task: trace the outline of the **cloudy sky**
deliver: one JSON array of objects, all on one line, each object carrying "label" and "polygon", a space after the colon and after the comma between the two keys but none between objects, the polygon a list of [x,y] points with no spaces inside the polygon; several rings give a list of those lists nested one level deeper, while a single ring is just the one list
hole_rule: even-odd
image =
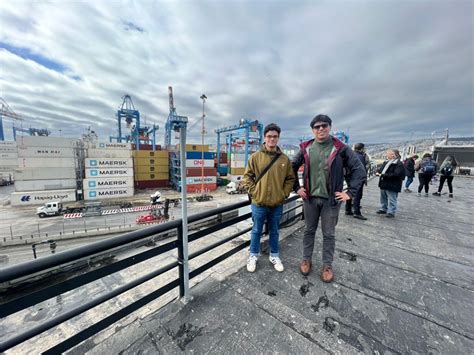
[{"label": "cloudy sky", "polygon": [[[206,111],[207,141],[216,142],[214,129],[238,123],[240,118],[256,119],[265,124],[274,122],[282,126],[283,143],[298,142],[299,137],[310,134],[309,122],[317,113],[325,113],[333,119],[333,129],[349,131],[351,141],[384,142],[435,135],[448,127],[452,136],[473,135],[474,79],[473,1],[384,0],[380,1],[177,1],[32,1],[12,0],[0,2],[0,95],[14,111],[24,117],[23,127],[49,128],[55,136],[80,136],[90,125],[104,140],[118,131],[115,115],[124,94],[130,94],[145,123],[159,124],[158,143],[163,143],[164,127],[169,110],[167,87],[172,85],[178,114],[189,116],[192,125],[200,118],[202,107],[201,94],[207,94]],[[200,125],[196,124],[188,131],[189,141],[200,142]],[[11,120],[4,124],[7,137],[11,135]]]}]

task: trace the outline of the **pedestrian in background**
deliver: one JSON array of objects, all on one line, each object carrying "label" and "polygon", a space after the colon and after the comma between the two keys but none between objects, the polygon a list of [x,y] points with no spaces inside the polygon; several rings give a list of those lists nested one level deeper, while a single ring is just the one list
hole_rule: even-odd
[{"label": "pedestrian in background", "polygon": [[398,193],[401,192],[402,185],[405,174],[405,168],[400,160],[400,152],[396,149],[389,149],[386,153],[386,160],[379,169],[376,175],[380,177],[379,182],[381,208],[375,213],[380,214],[384,214],[389,218],[394,218],[397,210],[397,205]]},{"label": "pedestrian in background", "polygon": [[437,165],[433,159],[431,153],[425,153],[421,161],[416,164],[415,169],[418,173],[419,183],[418,192],[418,196],[421,196],[421,192],[424,187],[425,193],[425,197],[429,197],[429,184],[434,175],[436,175],[437,171]]},{"label": "pedestrian in background", "polygon": [[406,178],[405,187],[405,192],[412,192],[409,188],[413,181],[415,176],[415,167],[416,161],[418,158],[418,154],[417,156],[416,154],[411,157],[406,159],[404,163],[405,169]]},{"label": "pedestrian in background", "polygon": [[353,199],[346,201],[345,210],[346,208],[345,215],[353,215],[357,219],[363,220],[367,220],[367,218],[361,214],[361,208],[360,206],[363,195],[363,191],[364,185],[367,185],[367,174],[370,163],[369,159],[367,155],[364,150],[365,146],[363,143],[356,143],[354,146],[354,152],[357,157],[361,162],[364,168],[365,172],[365,181],[360,187],[356,195]]},{"label": "pedestrian in background", "polygon": [[449,197],[452,198],[453,196],[453,188],[452,183],[454,176],[454,172],[458,164],[454,156],[448,155],[444,160],[440,167],[440,181],[437,193],[436,191],[433,195],[441,196],[441,192],[443,188],[445,181],[447,181],[449,192]]},{"label": "pedestrian in background", "polygon": [[284,267],[279,256],[279,225],[282,214],[284,201],[288,197],[294,186],[295,179],[289,158],[283,153],[277,144],[279,140],[281,130],[279,126],[275,124],[269,124],[264,129],[264,142],[259,151],[251,155],[244,173],[242,185],[247,189],[251,198],[251,206],[253,225],[251,235],[250,253],[247,264],[247,270],[250,272],[255,272],[258,258],[260,254],[260,242],[265,221],[267,221],[269,232],[270,261],[278,272],[284,272]]}]

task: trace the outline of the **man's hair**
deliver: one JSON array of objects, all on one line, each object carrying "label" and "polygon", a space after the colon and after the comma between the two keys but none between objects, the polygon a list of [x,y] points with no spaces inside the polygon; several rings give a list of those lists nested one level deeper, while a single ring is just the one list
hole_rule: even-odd
[{"label": "man's hair", "polygon": [[365,145],[362,143],[356,143],[354,146],[354,150],[357,151],[362,151],[364,149]]},{"label": "man's hair", "polygon": [[415,154],[411,157],[414,159],[418,159],[420,157],[416,154]]},{"label": "man's hair", "polygon": [[264,129],[264,136],[270,131],[277,131],[279,136],[281,132],[281,128],[278,125],[274,123],[269,123]]},{"label": "man's hair", "polygon": [[429,153],[425,153],[423,156],[423,158],[430,158],[433,156]]},{"label": "man's hair", "polygon": [[313,128],[313,127],[317,122],[321,122],[326,123],[330,126],[332,126],[332,121],[329,116],[321,114],[320,114],[316,116],[311,120],[310,127]]}]

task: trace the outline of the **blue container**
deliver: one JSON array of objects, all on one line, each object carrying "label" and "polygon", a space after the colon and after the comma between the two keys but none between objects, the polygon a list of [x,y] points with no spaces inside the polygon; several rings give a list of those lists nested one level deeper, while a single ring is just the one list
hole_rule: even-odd
[{"label": "blue container", "polygon": [[218,168],[218,172],[221,176],[223,175],[227,175],[228,173],[228,167],[225,167],[221,166]]},{"label": "blue container", "polygon": [[215,153],[213,152],[204,152],[204,158],[202,158],[202,152],[186,152],[186,159],[194,159],[192,160],[199,159],[214,159],[215,155]]}]

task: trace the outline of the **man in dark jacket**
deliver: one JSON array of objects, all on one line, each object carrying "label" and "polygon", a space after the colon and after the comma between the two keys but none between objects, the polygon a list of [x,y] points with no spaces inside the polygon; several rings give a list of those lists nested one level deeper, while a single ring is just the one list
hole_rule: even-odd
[{"label": "man in dark jacket", "polygon": [[[316,229],[321,218],[323,241],[323,250],[322,254],[323,264],[320,274],[322,281],[331,282],[334,277],[332,266],[335,244],[335,231],[341,202],[353,198],[357,193],[365,178],[365,170],[360,161],[349,147],[336,138],[330,135],[332,121],[327,115],[318,115],[311,121],[310,126],[315,138],[300,144],[300,149],[292,161],[293,170],[296,176],[299,168],[304,164],[303,179],[304,183],[301,187],[297,178],[294,189],[303,200],[305,220],[306,225],[303,242],[303,259],[300,265],[300,272],[304,275],[308,275],[311,271]],[[349,179],[347,191],[343,191],[344,168]]]},{"label": "man in dark jacket", "polygon": [[[368,219],[361,214],[360,204],[363,194],[363,190],[364,184],[362,184],[355,197],[347,201],[345,206],[346,210],[345,215],[352,215],[356,218],[362,220],[366,220]],[[364,150],[365,146],[363,143],[356,143],[354,146],[354,151],[357,157],[361,162],[364,167],[365,171],[365,179],[364,183],[366,184],[367,180],[367,172],[370,162],[368,157]]]},{"label": "man in dark jacket", "polygon": [[416,154],[411,157],[406,159],[404,164],[405,168],[405,173],[407,178],[405,184],[405,192],[412,192],[409,188],[409,187],[413,181],[415,176],[415,163],[418,158],[418,154],[417,156]]},{"label": "man in dark jacket", "polygon": [[387,159],[377,171],[376,175],[380,177],[379,182],[379,186],[381,193],[380,198],[381,208],[375,213],[380,214],[384,214],[389,218],[393,218],[397,209],[397,203],[398,193],[401,192],[402,185],[405,174],[405,168],[401,162],[399,151],[395,149],[389,149],[386,153]]}]

